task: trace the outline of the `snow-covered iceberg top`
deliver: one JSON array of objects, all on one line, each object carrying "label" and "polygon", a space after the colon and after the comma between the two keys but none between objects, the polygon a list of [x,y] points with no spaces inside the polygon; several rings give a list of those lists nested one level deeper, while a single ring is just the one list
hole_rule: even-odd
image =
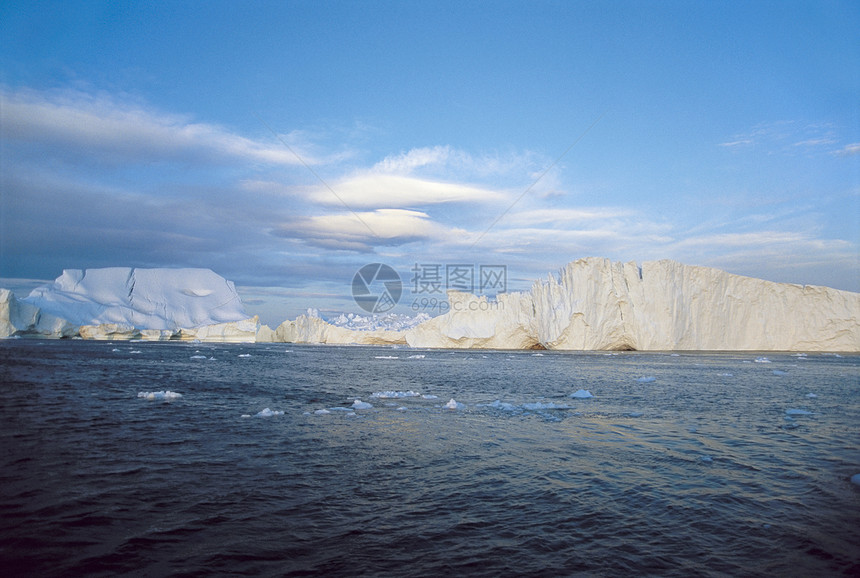
[{"label": "snow-covered iceberg top", "polygon": [[208,269],[196,268],[166,269],[151,269],[124,267],[85,270],[67,269],[53,282],[37,288],[21,301],[38,307],[42,312],[64,319],[76,326],[114,324],[138,329],[175,331],[181,328],[189,329],[244,320],[248,318],[234,284]]}]

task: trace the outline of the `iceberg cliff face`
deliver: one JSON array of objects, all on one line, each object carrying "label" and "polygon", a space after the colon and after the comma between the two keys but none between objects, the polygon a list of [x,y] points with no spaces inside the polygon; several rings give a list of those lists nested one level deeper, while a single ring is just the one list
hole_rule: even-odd
[{"label": "iceberg cliff face", "polygon": [[531,292],[535,305],[538,339],[550,349],[725,350],[767,350],[860,351],[860,294],[822,287],[777,283],[729,274],[713,268],[690,266],[667,260],[643,263],[640,269],[635,263],[613,263],[606,259],[589,258],[573,262],[562,270],[559,278],[536,283]]},{"label": "iceberg cliff face", "polygon": [[635,263],[613,263],[607,259],[589,258],[569,263],[557,277],[535,283],[530,292],[501,295],[497,307],[486,310],[458,306],[478,298],[449,293],[451,311],[406,333],[408,344],[423,347],[475,347],[520,348],[539,345],[551,350],[743,350],[860,351],[860,294],[821,287],[777,283],[729,274],[712,268],[689,266],[667,260],[643,263],[640,269]]},{"label": "iceberg cliff face", "polygon": [[7,290],[0,294],[0,338],[15,335],[38,335],[48,337],[80,336],[86,339],[197,339],[215,341],[255,341],[257,318],[248,318],[234,284],[208,269],[148,269],[116,267],[103,269],[67,270],[53,282],[33,290],[28,297],[19,300]]}]

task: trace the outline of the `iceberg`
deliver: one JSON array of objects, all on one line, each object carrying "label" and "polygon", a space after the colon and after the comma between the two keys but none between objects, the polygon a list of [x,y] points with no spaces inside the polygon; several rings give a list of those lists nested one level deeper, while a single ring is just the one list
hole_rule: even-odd
[{"label": "iceberg", "polygon": [[[247,315],[233,284],[208,269],[144,269],[123,267],[66,271],[55,281],[35,290],[22,300],[0,288],[0,338],[20,336],[75,337],[90,339],[198,340],[203,341],[381,345],[420,348],[465,348],[539,350],[747,351],[860,352],[860,294],[824,287],[771,282],[668,260],[620,263],[601,258],[584,258],[569,263],[556,274],[535,282],[529,291],[499,294],[495,300],[451,290],[447,294],[449,311],[434,318],[417,317],[410,321],[401,316],[342,316],[328,324],[314,309],[273,329]],[[754,359],[758,363],[769,363],[764,356]]]},{"label": "iceberg", "polygon": [[[860,352],[860,294],[823,287],[778,283],[731,274],[713,268],[686,265],[670,260],[620,263],[601,258],[584,258],[569,263],[555,276],[535,282],[530,291],[501,294],[494,300],[457,291],[448,291],[449,312],[413,326],[398,322],[398,329],[383,329],[377,324],[367,331],[335,326],[316,316],[300,316],[294,321],[286,321],[274,331],[275,340],[304,343],[406,345],[415,348],[474,348],[497,349],[701,351],[781,351]],[[758,357],[755,362],[768,363],[767,357]]]},{"label": "iceberg", "polygon": [[85,339],[134,339],[155,340],[178,339],[208,341],[255,342],[259,325],[256,317],[248,317],[233,283],[207,269],[150,269],[123,267],[66,270],[53,282],[34,289],[26,298],[19,299],[6,290],[0,290],[0,337],[27,335],[58,338],[79,336]]}]

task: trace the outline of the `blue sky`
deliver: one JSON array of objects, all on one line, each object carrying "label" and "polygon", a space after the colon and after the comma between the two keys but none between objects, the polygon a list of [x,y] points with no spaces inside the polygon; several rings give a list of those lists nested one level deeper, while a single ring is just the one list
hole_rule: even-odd
[{"label": "blue sky", "polygon": [[542,2],[5,2],[0,8],[0,272],[4,286],[21,291],[70,267],[209,267],[237,284],[250,310],[273,324],[313,306],[329,317],[340,311],[360,313],[350,294],[353,275],[365,263],[384,262],[400,273],[406,290],[397,311],[413,310],[414,265],[505,265],[508,290],[520,290],[578,257],[599,256],[623,261],[669,259],[772,280],[860,291],[860,34],[860,3],[816,0],[807,2],[698,2],[694,1]]}]

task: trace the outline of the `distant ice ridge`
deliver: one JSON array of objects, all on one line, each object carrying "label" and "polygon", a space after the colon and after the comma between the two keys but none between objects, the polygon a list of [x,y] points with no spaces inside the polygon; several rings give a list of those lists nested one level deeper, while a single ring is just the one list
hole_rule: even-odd
[{"label": "distant ice ridge", "polygon": [[362,331],[374,331],[378,330],[395,331],[402,331],[413,328],[419,324],[432,319],[427,313],[420,313],[414,316],[403,314],[389,313],[382,315],[363,316],[352,313],[348,314],[342,314],[335,318],[329,321],[331,325],[351,330]]},{"label": "distant ice ridge", "polygon": [[136,339],[155,340],[178,339],[209,341],[255,341],[258,325],[257,317],[249,318],[233,283],[207,269],[150,269],[123,267],[113,267],[104,269],[66,270],[53,282],[34,289],[26,298],[20,300],[6,290],[0,290],[0,338],[15,335],[34,335],[48,337],[82,337],[86,339]]}]

